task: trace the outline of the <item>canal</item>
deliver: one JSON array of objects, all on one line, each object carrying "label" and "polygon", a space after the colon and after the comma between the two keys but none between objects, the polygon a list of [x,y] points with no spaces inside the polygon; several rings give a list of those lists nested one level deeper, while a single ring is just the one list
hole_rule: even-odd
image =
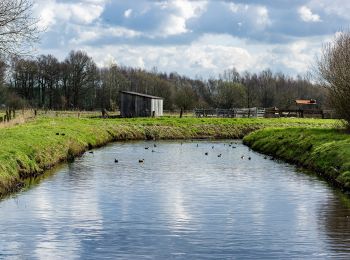
[{"label": "canal", "polygon": [[276,161],[252,151],[238,141],[207,141],[176,141],[115,143],[83,155],[72,163],[63,165],[41,180],[31,181],[27,190],[0,201],[0,259],[210,259],[323,259],[327,258],[350,259],[350,201],[347,196],[332,188],[316,176],[301,172],[293,166]]}]

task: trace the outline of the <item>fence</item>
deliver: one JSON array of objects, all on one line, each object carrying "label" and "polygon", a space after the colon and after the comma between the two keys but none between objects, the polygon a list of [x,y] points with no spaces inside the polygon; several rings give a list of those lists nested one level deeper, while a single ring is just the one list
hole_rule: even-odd
[{"label": "fence", "polygon": [[197,117],[228,117],[243,118],[247,118],[252,117],[259,118],[264,117],[265,113],[265,109],[263,108],[259,108],[256,107],[252,108],[243,108],[223,109],[195,109],[193,114]]},{"label": "fence", "polygon": [[[62,111],[48,110],[30,109],[22,110],[4,109],[0,111],[0,126],[1,128],[24,123],[33,119],[37,117],[62,117],[66,118],[69,117],[88,118],[97,117],[101,117],[101,111],[78,111],[80,110],[72,111]],[[107,116],[113,118],[118,116],[120,112],[109,112]]]}]

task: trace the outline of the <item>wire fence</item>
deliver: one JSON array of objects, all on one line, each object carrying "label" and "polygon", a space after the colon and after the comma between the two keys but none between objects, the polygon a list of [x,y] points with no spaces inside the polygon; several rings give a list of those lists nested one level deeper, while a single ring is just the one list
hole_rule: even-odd
[{"label": "wire fence", "polygon": [[[255,108],[244,108],[222,109],[198,109],[182,111],[182,118],[183,117],[214,117],[237,118],[256,118],[287,117],[332,118],[336,119],[339,118],[334,110],[286,110],[274,108],[274,110],[254,107]],[[0,112],[0,128],[21,124],[39,117],[71,118],[117,118],[121,116],[119,111],[110,112],[98,110],[94,111],[84,111],[78,110],[68,111],[46,110],[32,109],[22,110],[2,109]],[[179,110],[164,110],[164,116],[171,117],[180,117],[181,111]]]}]

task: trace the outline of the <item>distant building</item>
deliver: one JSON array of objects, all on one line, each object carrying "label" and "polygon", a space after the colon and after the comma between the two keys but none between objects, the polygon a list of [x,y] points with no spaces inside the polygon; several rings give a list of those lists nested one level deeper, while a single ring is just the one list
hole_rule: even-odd
[{"label": "distant building", "polygon": [[313,109],[317,109],[318,108],[317,103],[315,99],[299,99],[295,100],[296,105],[298,109],[307,110]]},{"label": "distant building", "polygon": [[120,112],[122,117],[149,117],[156,116],[154,117],[163,116],[163,98],[135,92],[127,91],[120,91]]}]

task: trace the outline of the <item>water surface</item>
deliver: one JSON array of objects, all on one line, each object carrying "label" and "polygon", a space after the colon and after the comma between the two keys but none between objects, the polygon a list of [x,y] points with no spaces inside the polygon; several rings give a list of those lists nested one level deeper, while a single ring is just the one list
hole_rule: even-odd
[{"label": "water surface", "polygon": [[[0,202],[0,258],[13,259],[161,259],[169,258],[192,259],[321,259],[329,258],[350,259],[350,214],[349,199],[314,176],[301,173],[292,166],[271,160],[251,151],[240,143],[231,145],[229,141],[195,141],[191,142],[155,142],[144,142],[116,143],[84,155],[73,163],[63,166],[47,178],[23,192]],[[139,159],[144,159],[144,163],[139,163]]]}]

